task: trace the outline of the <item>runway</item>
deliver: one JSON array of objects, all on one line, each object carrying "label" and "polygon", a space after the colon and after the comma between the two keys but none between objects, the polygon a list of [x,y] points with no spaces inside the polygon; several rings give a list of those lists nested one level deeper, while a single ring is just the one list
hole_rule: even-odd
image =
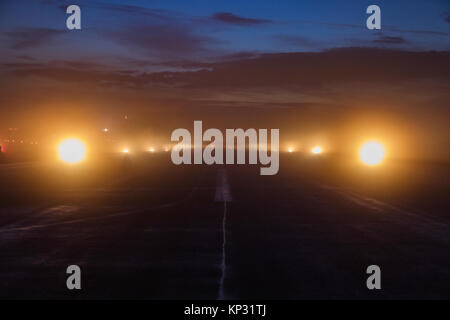
[{"label": "runway", "polygon": [[[277,176],[261,177],[256,166],[173,166],[164,154],[129,160],[115,159],[108,165],[70,170],[49,165],[0,167],[2,182],[0,214],[0,298],[74,299],[309,299],[450,298],[450,276],[450,221],[443,191],[448,185],[431,177],[427,186],[423,180],[420,185],[428,190],[427,201],[418,199],[415,195],[421,188],[377,194],[353,184],[338,184],[339,178],[329,179],[330,164],[326,161],[316,164],[297,156],[282,156],[280,166],[280,172]],[[366,288],[366,267],[372,264],[380,265],[382,273],[382,290],[372,292]],[[66,290],[66,267],[73,264],[79,265],[82,271],[82,291]],[[439,175],[448,173],[448,167],[434,169]],[[438,211],[428,204],[442,201]],[[365,186],[370,183],[366,175]]]}]

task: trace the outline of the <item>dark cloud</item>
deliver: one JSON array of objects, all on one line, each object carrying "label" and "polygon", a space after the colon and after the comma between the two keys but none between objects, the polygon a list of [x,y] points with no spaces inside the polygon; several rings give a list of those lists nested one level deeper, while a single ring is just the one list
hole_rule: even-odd
[{"label": "dark cloud", "polygon": [[[115,24],[109,28],[91,27],[91,31],[94,29],[98,36],[108,39],[125,46],[129,46],[133,49],[138,49],[147,54],[151,54],[155,60],[181,60],[186,55],[191,55],[208,52],[212,52],[210,46],[217,44],[216,40],[197,31],[201,28],[197,23],[202,20],[193,19],[185,14],[174,11],[159,9],[149,8],[137,5],[116,4],[112,3],[87,0],[80,0],[78,4],[82,7],[91,9],[104,11],[109,15],[115,13],[122,15],[127,19],[114,18]],[[58,6],[61,10],[65,11],[68,5],[73,4],[68,1],[40,0],[47,4]]]},{"label": "dark cloud", "polygon": [[448,12],[446,12],[442,15],[445,22],[450,23],[450,13]]},{"label": "dark cloud", "polygon": [[344,23],[336,23],[320,21],[306,20],[297,20],[299,23],[306,24],[321,25],[333,27],[344,28],[349,29],[347,28],[354,29],[365,29],[365,26],[352,24]]},{"label": "dark cloud", "polygon": [[154,54],[160,57],[172,58],[208,52],[211,46],[219,43],[215,39],[197,34],[188,26],[173,24],[165,25],[153,25],[135,26],[122,30],[106,33],[107,36],[117,42],[124,45],[130,45],[146,52]]},{"label": "dark cloud", "polygon": [[138,68],[151,67],[164,67],[180,69],[181,71],[185,71],[205,68],[209,68],[212,64],[207,62],[203,62],[192,60],[165,60],[157,61],[141,59],[137,59],[125,57],[118,58],[118,60],[121,64],[130,67]]},{"label": "dark cloud", "polygon": [[107,3],[103,3],[93,2],[90,1],[86,3],[86,6],[93,8],[116,12],[127,14],[131,14],[142,15],[154,18],[165,18],[167,14],[167,11],[159,9],[152,9],[138,6],[128,5],[124,5]]},{"label": "dark cloud", "polygon": [[[427,35],[446,36],[450,36],[450,33],[441,31],[428,30],[406,29],[402,29],[392,26],[384,25],[383,30],[393,31],[399,33],[405,33],[418,34]],[[333,23],[320,21],[304,20],[297,20],[297,22],[305,24],[321,25],[340,28],[349,29],[356,29],[367,30],[365,24],[358,25],[354,24],[340,23]],[[444,16],[444,20],[447,18]]]},{"label": "dark cloud", "polygon": [[38,47],[45,44],[51,43],[54,38],[64,33],[64,31],[55,29],[45,28],[20,28],[15,30],[3,32],[2,34],[7,37],[10,43],[12,49],[25,49],[29,48]]},{"label": "dark cloud", "polygon": [[27,55],[19,55],[15,57],[17,58],[17,59],[30,61],[34,61],[36,59],[32,57]]},{"label": "dark cloud", "polygon": [[[139,6],[120,4],[116,4],[104,2],[89,1],[83,0],[78,0],[76,4],[84,8],[98,9],[107,11],[127,14],[140,15],[155,18],[165,18],[167,14],[167,11],[159,9],[152,9]],[[56,6],[65,13],[68,6],[75,4],[70,1],[46,0],[41,0],[41,4]]]},{"label": "dark cloud", "polygon": [[218,12],[213,15],[212,18],[217,21],[230,24],[244,26],[255,25],[264,24],[272,22],[273,21],[262,19],[248,18],[235,15],[233,13],[225,12]]},{"label": "dark cloud", "polygon": [[316,49],[320,47],[320,43],[317,41],[310,38],[305,37],[301,36],[283,35],[278,35],[274,36],[274,40],[284,45],[286,45],[291,47],[298,48]]},{"label": "dark cloud", "polygon": [[319,88],[323,85],[332,84],[341,84],[357,82],[378,83],[398,83],[402,81],[419,80],[430,78],[447,79],[450,71],[450,52],[411,52],[400,50],[368,48],[344,48],[320,52],[265,54],[258,58],[219,63],[215,64],[211,71],[203,71],[174,74],[174,82],[188,83],[193,87],[201,88],[220,87],[224,88],[277,87],[314,87]]},{"label": "dark cloud", "polygon": [[406,41],[403,37],[391,36],[386,36],[382,35],[377,38],[378,39],[373,40],[374,43],[387,44],[402,44],[406,43]]},{"label": "dark cloud", "polygon": [[139,68],[131,69],[124,73],[107,66],[65,61],[58,61],[47,64],[29,63],[3,65],[12,74],[18,76],[37,76],[49,78],[62,82],[70,82],[77,81],[92,85],[115,85],[119,87],[141,87],[147,85],[168,85],[174,88],[186,87],[199,89],[220,88],[234,88],[238,89],[270,87],[275,88],[302,87],[314,87],[319,89],[322,85],[353,83],[385,83],[397,84],[403,81],[431,79],[441,79],[446,80],[450,71],[450,52],[411,52],[400,50],[368,48],[347,48],[316,52],[265,54],[249,59],[245,59],[209,64],[201,70],[186,72],[162,72],[148,73],[140,72]]},{"label": "dark cloud", "polygon": [[89,64],[88,62],[68,61],[53,61],[46,63],[17,63],[3,64],[4,69],[9,70],[9,74],[18,77],[26,77],[31,76],[54,80],[61,84],[70,85],[74,83],[79,83],[88,86],[96,85],[97,86],[104,86],[114,84],[127,87],[132,86],[136,88],[138,79],[137,78],[109,68],[95,64]]},{"label": "dark cloud", "polygon": [[256,58],[261,56],[261,53],[255,52],[250,52],[244,51],[242,52],[238,52],[231,54],[219,57],[217,60],[222,62],[240,60],[251,59]]},{"label": "dark cloud", "polygon": [[429,30],[422,30],[404,29],[400,29],[393,27],[387,27],[384,29],[391,31],[393,31],[401,33],[407,33],[418,34],[429,35],[446,36],[450,36],[450,33],[446,32],[435,31]]}]

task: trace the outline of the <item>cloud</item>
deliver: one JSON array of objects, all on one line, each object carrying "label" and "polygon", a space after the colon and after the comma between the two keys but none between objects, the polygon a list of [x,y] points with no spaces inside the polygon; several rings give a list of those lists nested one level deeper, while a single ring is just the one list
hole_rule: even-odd
[{"label": "cloud", "polygon": [[391,36],[386,36],[382,35],[377,38],[378,39],[373,40],[374,43],[387,44],[403,44],[407,42],[403,37]]},{"label": "cloud", "polygon": [[20,60],[34,61],[35,59],[36,58],[26,55],[17,55],[16,58]]},{"label": "cloud", "polygon": [[274,36],[274,38],[276,42],[277,41],[283,45],[285,45],[296,48],[301,48],[316,49],[320,47],[320,43],[318,41],[305,37],[301,36],[283,35],[278,35]]},{"label": "cloud", "polygon": [[149,25],[134,26],[121,30],[105,33],[109,38],[123,45],[130,45],[146,52],[158,55],[158,56],[172,59],[178,57],[207,52],[211,50],[210,46],[219,43],[215,39],[197,34],[188,26],[173,24]]},{"label": "cloud", "polygon": [[60,85],[66,85],[70,86],[74,83],[79,83],[84,86],[88,87],[97,86],[109,86],[115,84],[118,86],[131,87],[137,87],[139,79],[138,77],[124,74],[118,70],[111,69],[110,67],[82,61],[50,61],[52,62],[16,63],[3,64],[2,66],[5,70],[9,70],[10,75],[22,78],[32,76],[56,81]]},{"label": "cloud", "polygon": [[182,71],[196,70],[201,69],[205,69],[210,68],[212,64],[208,62],[203,62],[195,60],[182,59],[178,60],[164,60],[156,61],[148,59],[138,59],[127,57],[116,57],[116,60],[123,66],[134,68],[141,69],[148,67],[159,67],[167,69],[176,69]]},{"label": "cloud", "polygon": [[[78,0],[77,4],[84,8],[88,8],[108,11],[113,12],[121,13],[129,15],[140,15],[155,18],[163,18],[167,15],[167,11],[159,9],[154,9],[131,5],[98,2],[94,1]],[[70,1],[48,0],[41,0],[40,2],[45,5],[58,6],[59,9],[66,13],[66,8],[74,3]]]},{"label": "cloud", "polygon": [[412,52],[400,50],[369,48],[344,48],[318,52],[265,54],[258,58],[227,62],[214,64],[211,71],[203,71],[174,74],[174,79],[181,83],[189,83],[191,87],[202,88],[224,88],[277,87],[282,88],[291,86],[302,87],[314,87],[319,89],[324,85],[359,82],[378,83],[398,83],[402,81],[419,80],[429,78],[446,79],[450,64],[450,52]]},{"label": "cloud", "polygon": [[167,11],[159,9],[152,9],[138,6],[128,5],[120,5],[105,3],[87,2],[87,6],[98,9],[117,12],[125,14],[132,14],[148,16],[155,18],[165,18]]},{"label": "cloud", "polygon": [[[399,33],[407,33],[427,35],[444,36],[450,36],[450,33],[442,31],[427,30],[407,29],[402,29],[392,26],[384,25],[383,28],[384,30],[393,31]],[[320,21],[306,20],[297,20],[297,22],[315,25],[320,25],[329,26],[335,28],[335,27],[347,29],[355,29],[366,30],[366,26],[362,24],[361,25],[342,23],[333,23]],[[443,14],[444,20],[446,20],[447,16]]]},{"label": "cloud", "polygon": [[446,32],[437,31],[429,30],[424,30],[404,29],[399,29],[395,27],[388,27],[390,26],[384,28],[387,30],[401,33],[405,33],[420,34],[427,35],[446,36],[450,36],[450,33]]},{"label": "cloud", "polygon": [[246,26],[264,24],[270,23],[273,21],[263,19],[259,19],[249,18],[238,16],[228,12],[218,12],[213,15],[212,18],[217,21],[229,24],[237,25],[242,26]]},{"label": "cloud", "polygon": [[450,23],[450,13],[448,12],[444,12],[442,16],[445,22]]},{"label": "cloud", "polygon": [[47,44],[53,41],[55,37],[64,33],[64,31],[55,29],[45,28],[21,28],[11,31],[1,33],[8,38],[11,43],[11,48],[16,50],[37,47]]},{"label": "cloud", "polygon": [[33,63],[27,63],[3,65],[13,75],[24,77],[29,76],[38,76],[53,79],[59,82],[81,82],[90,86],[95,85],[105,85],[130,88],[140,88],[146,85],[168,85],[173,88],[186,88],[204,90],[234,88],[240,90],[245,90],[249,88],[286,88],[295,87],[320,89],[325,85],[353,83],[363,83],[398,84],[403,81],[431,79],[447,79],[450,68],[450,52],[412,52],[400,50],[369,48],[343,48],[317,52],[312,52],[265,54],[249,59],[234,60],[209,64],[200,70],[183,72],[161,72],[147,73],[140,71],[138,67],[132,65],[125,74],[112,67],[93,64],[87,65],[81,62],[57,61],[45,64]]},{"label": "cloud", "polygon": [[240,51],[242,52],[238,52],[218,57],[218,61],[224,62],[228,61],[243,60],[256,58],[261,56],[261,53],[256,52]]}]

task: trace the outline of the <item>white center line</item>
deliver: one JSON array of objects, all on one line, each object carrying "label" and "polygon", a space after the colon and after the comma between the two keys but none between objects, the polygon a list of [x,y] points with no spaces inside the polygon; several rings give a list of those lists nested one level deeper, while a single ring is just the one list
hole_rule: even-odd
[{"label": "white center line", "polygon": [[219,300],[223,300],[225,299],[224,290],[224,286],[226,271],[226,219],[227,203],[225,200],[224,204],[224,208],[222,224],[222,232],[223,236],[222,249],[222,253],[221,272],[221,276],[219,284],[219,291],[218,298]]},{"label": "white center line", "polygon": [[219,283],[219,287],[218,300],[225,300],[224,284],[226,276],[226,249],[227,245],[226,240],[226,229],[227,207],[227,202],[231,202],[232,198],[230,189],[227,177],[225,168],[220,168],[218,172],[217,184],[216,188],[215,201],[224,203],[223,217],[222,222],[222,232],[223,236],[222,245],[222,250],[221,273],[221,277]]}]

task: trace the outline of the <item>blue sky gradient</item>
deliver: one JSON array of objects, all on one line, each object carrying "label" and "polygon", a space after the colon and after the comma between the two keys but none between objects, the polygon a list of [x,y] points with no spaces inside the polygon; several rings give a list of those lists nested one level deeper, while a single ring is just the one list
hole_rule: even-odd
[{"label": "blue sky gradient", "polygon": [[[87,1],[25,0],[20,1],[3,1],[1,5],[0,23],[3,52],[1,56],[4,61],[15,62],[20,50],[40,60],[63,59],[94,59],[110,60],[117,64],[118,59],[123,62],[128,58],[158,62],[169,60],[215,61],[220,57],[245,53],[314,52],[343,47],[372,47],[401,49],[413,51],[450,50],[450,5],[448,1],[437,0],[427,1],[376,1],[382,11],[382,27],[381,31],[365,29],[365,10],[373,1],[282,1],[262,0],[258,1],[218,0],[211,1],[199,0],[142,1],[104,0]],[[70,31],[65,28],[66,13],[65,8],[71,4],[78,4],[82,10],[82,31]],[[160,70],[161,66],[153,65],[149,70]]]}]

